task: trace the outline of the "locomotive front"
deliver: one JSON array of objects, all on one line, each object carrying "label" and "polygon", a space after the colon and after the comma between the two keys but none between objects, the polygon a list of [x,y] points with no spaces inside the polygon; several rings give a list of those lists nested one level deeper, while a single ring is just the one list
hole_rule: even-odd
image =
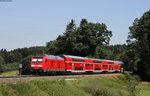
[{"label": "locomotive front", "polygon": [[36,73],[42,73],[43,72],[44,62],[44,56],[33,56],[31,60],[30,69],[31,67],[31,73],[35,74]]}]

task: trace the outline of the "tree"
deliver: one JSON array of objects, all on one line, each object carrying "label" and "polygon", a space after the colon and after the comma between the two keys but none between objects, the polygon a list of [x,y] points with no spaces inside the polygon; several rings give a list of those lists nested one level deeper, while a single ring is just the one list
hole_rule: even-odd
[{"label": "tree", "polygon": [[112,32],[108,30],[107,31],[107,27],[106,25],[102,23],[103,24],[97,23],[93,23],[89,22],[85,19],[82,19],[80,25],[80,27],[78,27],[77,32],[77,44],[78,42],[80,46],[83,51],[81,51],[83,56],[92,55],[96,54],[95,53],[95,51],[97,47],[98,46],[102,47],[103,44],[109,44],[110,37],[112,36]]},{"label": "tree", "polygon": [[47,53],[49,54],[56,55],[57,54],[59,49],[58,48],[58,42],[56,40],[52,40],[54,41],[47,42],[46,46],[47,48]]},{"label": "tree", "polygon": [[71,23],[70,21],[68,25],[67,25],[65,33],[62,34],[64,35],[59,35],[56,40],[55,40],[48,42],[46,46],[47,46],[47,53],[56,55],[57,53],[57,55],[62,54],[73,54],[73,49],[72,51],[75,42],[76,40],[76,35],[75,37],[76,33],[75,35],[76,27],[76,25],[74,20],[72,18]]},{"label": "tree", "polygon": [[3,71],[2,67],[5,63],[4,59],[1,55],[0,57],[0,73],[4,72]]},{"label": "tree", "polygon": [[1,49],[0,51],[1,55],[4,59],[5,63],[7,63],[7,61],[8,53],[6,49]]},{"label": "tree", "polygon": [[34,46],[36,47],[32,47],[28,48],[29,55],[34,55],[45,54],[46,50],[47,49],[43,46]]},{"label": "tree", "polygon": [[139,19],[135,19],[134,23],[132,24],[134,25],[129,27],[130,31],[128,38],[128,45],[132,45],[130,46],[133,47],[131,51],[132,52],[136,52],[137,54],[137,55],[133,57],[138,58],[139,58],[139,61],[137,63],[137,72],[143,79],[147,80],[149,79],[150,81],[150,10],[146,12],[145,12],[141,18]]},{"label": "tree", "polygon": [[22,60],[21,65],[22,63],[22,74],[25,75],[30,74],[30,65],[31,57],[33,56],[30,55],[28,56]]},{"label": "tree", "polygon": [[57,38],[58,44],[59,49],[60,47],[59,54],[73,54],[73,49],[74,45],[76,42],[76,25],[74,20],[72,18],[71,23],[70,21],[68,25],[67,25],[65,33],[61,36],[60,36]]},{"label": "tree", "polygon": [[6,58],[7,63],[20,62],[22,59],[22,57],[21,53],[20,53],[17,51],[13,51],[11,52],[7,52],[7,60]]},{"label": "tree", "polygon": [[111,31],[108,31],[106,25],[102,23],[103,24],[97,23],[91,23],[86,20],[87,19],[82,19],[79,27],[76,27],[74,20],[70,20],[72,21],[67,25],[65,33],[63,35],[59,35],[56,40],[48,42],[47,45],[48,53],[57,54],[66,54],[82,56],[94,56],[94,55],[96,51],[95,51],[98,45],[99,46],[101,47],[104,44],[108,44],[111,36],[112,36]]}]

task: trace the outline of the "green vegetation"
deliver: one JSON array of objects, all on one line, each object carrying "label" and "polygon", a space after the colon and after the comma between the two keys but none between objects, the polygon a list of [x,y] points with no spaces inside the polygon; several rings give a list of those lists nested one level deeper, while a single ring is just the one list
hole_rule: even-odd
[{"label": "green vegetation", "polygon": [[144,80],[150,80],[150,10],[146,12],[145,12],[142,17],[138,19],[139,18],[136,18],[133,24],[134,25],[129,27],[130,31],[128,38],[128,57],[130,58],[129,60],[129,64],[132,65],[133,71],[139,75],[140,75],[140,77]]},{"label": "green vegetation", "polygon": [[[83,77],[71,78],[71,76],[69,81],[69,78],[50,79],[39,79],[33,80],[26,82],[8,83],[0,83],[0,96],[149,96],[150,85],[149,83],[147,84],[138,82],[138,80],[127,74],[125,75],[116,76],[104,77]],[[134,90],[133,90],[128,86],[135,88]],[[133,82],[135,82],[135,84],[130,83],[130,81]]]},{"label": "green vegetation", "polygon": [[0,77],[3,76],[18,76],[19,75],[19,71],[17,70],[13,71],[11,71],[3,72],[1,75],[0,73]]},{"label": "green vegetation", "polygon": [[19,63],[17,62],[13,62],[15,63],[9,63],[5,65],[2,66],[3,70],[3,72],[11,71],[16,70],[18,70],[18,67]]},{"label": "green vegetation", "polygon": [[[48,49],[47,53],[52,54],[57,54],[55,55],[63,54],[67,54],[81,56],[95,56],[96,52],[96,49],[100,51],[103,51],[101,50],[100,50],[102,46],[109,44],[110,38],[112,36],[112,32],[108,30],[106,25],[103,23],[95,23],[89,22],[85,19],[82,19],[79,27],[76,27],[75,21],[73,20],[68,24],[66,28],[66,32],[62,35],[59,35],[56,40],[48,42],[47,45],[47,49]],[[99,58],[103,57],[100,55],[99,55],[100,56]]]},{"label": "green vegetation", "polygon": [[143,82],[142,85],[141,96],[149,96],[150,92],[150,82]]},{"label": "green vegetation", "polygon": [[24,70],[23,69],[24,73],[28,73],[29,75],[29,67],[31,56],[41,54],[45,54],[45,47],[31,47],[29,48],[21,48],[23,49],[19,48],[11,51],[7,51],[6,49],[1,49],[0,52],[0,73],[6,72],[9,71],[18,70],[19,67],[18,67],[20,63],[23,64]]}]

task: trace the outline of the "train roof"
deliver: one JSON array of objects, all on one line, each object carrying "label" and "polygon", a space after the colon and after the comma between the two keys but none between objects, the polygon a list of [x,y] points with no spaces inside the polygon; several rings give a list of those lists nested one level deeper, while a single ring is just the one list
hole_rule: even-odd
[{"label": "train roof", "polygon": [[125,64],[121,61],[110,60],[104,59],[99,59],[93,58],[89,58],[90,60],[99,61],[103,61],[112,62],[116,62],[120,64]]},{"label": "train roof", "polygon": [[118,62],[120,64],[125,64],[121,61],[115,61]]},{"label": "train roof", "polygon": [[48,59],[62,60],[64,59],[62,57],[74,58],[79,59],[87,59],[95,61],[101,61],[112,62],[116,62],[120,64],[125,64],[121,61],[117,61],[113,60],[102,59],[90,58],[78,56],[68,55],[54,56],[56,55],[49,55],[43,54],[45,55],[37,55],[40,56],[44,56],[48,57]]},{"label": "train roof", "polygon": [[80,59],[87,59],[89,58],[79,56],[67,55],[63,55],[63,57],[75,58]]},{"label": "train roof", "polygon": [[44,54],[45,55],[38,55],[41,56],[45,56],[49,58],[47,59],[52,59],[59,60],[63,60],[63,58],[59,56],[52,55],[48,55]]},{"label": "train roof", "polygon": [[78,56],[68,55],[63,55],[63,57],[75,58],[80,59],[87,59],[95,61],[103,61],[112,62],[116,62],[120,64],[124,64],[124,63],[120,61],[116,61],[112,60],[102,59],[90,58]]}]

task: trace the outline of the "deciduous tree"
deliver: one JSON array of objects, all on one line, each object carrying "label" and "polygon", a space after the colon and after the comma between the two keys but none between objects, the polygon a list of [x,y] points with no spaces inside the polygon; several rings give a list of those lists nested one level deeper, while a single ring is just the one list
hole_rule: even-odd
[{"label": "deciduous tree", "polygon": [[145,12],[141,18],[137,19],[136,18],[133,24],[134,25],[129,27],[130,31],[128,38],[129,38],[128,43],[130,45],[132,45],[133,49],[132,47],[131,52],[135,52],[138,54],[134,57],[138,58],[137,57],[139,58],[139,62],[137,62],[137,71],[140,76],[144,79],[150,80],[150,10],[146,12]]}]

